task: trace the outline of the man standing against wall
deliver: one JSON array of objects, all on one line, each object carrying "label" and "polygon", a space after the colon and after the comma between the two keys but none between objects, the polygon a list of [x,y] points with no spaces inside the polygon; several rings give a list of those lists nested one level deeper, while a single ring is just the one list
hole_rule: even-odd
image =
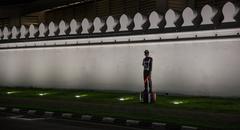
[{"label": "man standing against wall", "polygon": [[[152,64],[153,60],[152,57],[149,56],[149,51],[147,50],[144,51],[145,59],[144,57],[143,62],[142,64],[144,69],[143,73],[144,81],[144,86],[145,90],[143,91],[147,92],[152,93],[152,82],[151,78]],[[149,86],[149,90],[148,92],[148,88]]]}]

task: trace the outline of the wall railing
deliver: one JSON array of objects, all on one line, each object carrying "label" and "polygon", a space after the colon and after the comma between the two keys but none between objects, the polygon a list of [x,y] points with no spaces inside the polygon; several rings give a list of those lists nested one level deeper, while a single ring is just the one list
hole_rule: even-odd
[{"label": "wall railing", "polygon": [[32,24],[28,27],[21,25],[20,29],[15,26],[10,28],[6,27],[0,29],[0,44],[15,42],[22,42],[57,39],[85,38],[94,37],[99,37],[120,36],[127,35],[150,34],[158,34],[165,33],[194,31],[207,30],[214,30],[230,28],[236,28],[240,27],[240,14],[239,7],[235,4],[227,1],[221,10],[216,8],[209,5],[205,5],[200,12],[194,10],[189,7],[186,7],[181,14],[174,11],[175,10],[169,9],[163,16],[155,11],[154,11],[147,17],[138,12],[134,15],[133,19],[125,14],[123,14],[118,18],[111,16],[107,17],[107,19],[103,19],[99,17],[97,17],[92,21],[86,18],[85,17],[82,21],[78,21],[73,18],[69,24],[63,20],[58,23],[51,22],[48,24],[41,23],[38,27]]}]

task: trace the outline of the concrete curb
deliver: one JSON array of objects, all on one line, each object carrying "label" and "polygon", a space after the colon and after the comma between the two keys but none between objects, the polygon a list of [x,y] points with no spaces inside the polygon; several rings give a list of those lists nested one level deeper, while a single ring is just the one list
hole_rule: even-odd
[{"label": "concrete curb", "polygon": [[[38,116],[51,117],[59,117],[53,112],[49,111],[45,111],[31,110],[32,109],[22,111],[21,109],[17,108],[0,107],[0,111],[8,111],[8,110],[13,113],[24,113],[30,115],[37,115],[38,112],[43,114],[38,114]],[[143,123],[144,125],[144,120],[143,122],[138,120],[125,120],[124,119],[123,124],[121,123],[119,124],[118,119],[111,117],[101,117],[99,121],[98,119],[97,122],[108,123],[112,124],[120,125],[124,125],[132,127],[144,127],[140,125]],[[148,125],[146,128],[149,128],[155,130],[167,130],[167,125],[170,125],[166,123],[156,122],[152,122],[149,127]],[[92,115],[81,115],[80,118],[81,120],[86,121],[96,121],[94,120]],[[199,130],[199,128],[190,126],[186,126],[185,125],[178,127],[182,130]],[[62,118],[66,118],[70,119],[73,118],[74,114],[72,113],[60,113],[60,114]]]},{"label": "concrete curb", "polygon": [[12,112],[17,113],[21,112],[20,111],[20,109],[18,108],[14,108],[13,107]]},{"label": "concrete curb", "polygon": [[152,128],[159,130],[166,130],[166,125],[168,124],[164,123],[153,122],[152,124]]},{"label": "concrete curb", "polygon": [[181,130],[197,130],[199,128],[188,126],[183,126],[182,125]]},{"label": "concrete curb", "polygon": [[28,109],[27,114],[32,115],[36,114],[36,110],[29,110]]},{"label": "concrete curb", "polygon": [[0,107],[0,111],[4,111],[8,108],[5,107]]},{"label": "concrete curb", "polygon": [[55,112],[51,112],[47,111],[44,113],[44,116],[48,117],[52,117],[54,113]]},{"label": "concrete curb", "polygon": [[73,114],[71,113],[62,113],[62,117],[65,118],[72,118]]},{"label": "concrete curb", "polygon": [[102,122],[107,123],[114,123],[115,119],[116,118],[108,117],[103,117],[102,120]]},{"label": "concrete curb", "polygon": [[81,118],[81,120],[88,121],[89,121],[93,118],[92,117],[91,115],[82,115]]},{"label": "concrete curb", "polygon": [[126,125],[129,126],[139,126],[140,121],[136,120],[126,120]]}]

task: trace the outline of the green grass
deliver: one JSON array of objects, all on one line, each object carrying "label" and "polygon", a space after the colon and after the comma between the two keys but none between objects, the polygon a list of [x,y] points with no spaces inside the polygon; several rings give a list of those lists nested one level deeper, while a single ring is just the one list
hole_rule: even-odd
[{"label": "green grass", "polygon": [[[0,88],[0,96],[11,97],[39,98],[42,99],[65,100],[76,101],[96,103],[108,103],[106,104],[112,103],[116,104],[140,105],[144,105],[139,102],[139,94],[137,93],[110,91],[104,91],[82,90],[67,90],[43,89],[37,88],[39,89],[25,88]],[[219,112],[236,113],[240,114],[240,98],[218,98],[200,97],[168,96],[157,96],[157,103],[149,105],[152,107],[166,107],[184,109],[197,109],[207,111]],[[123,98],[129,99],[122,102],[118,99]],[[16,93],[7,94],[7,92],[14,92]],[[47,94],[41,96],[38,94]],[[79,98],[75,97],[79,95]]]},{"label": "green grass", "polygon": [[[141,119],[142,120],[163,122],[196,126],[204,128],[233,129],[240,129],[240,125],[236,122],[240,122],[240,98],[220,98],[175,96],[157,96],[157,102],[154,104],[143,104],[139,102],[139,94],[135,93],[120,91],[104,91],[82,90],[47,89],[34,88],[0,88],[0,105],[7,106],[13,106],[18,107],[40,109],[56,111],[72,112],[80,114],[93,114],[101,116],[113,116],[119,118]],[[120,98],[127,99],[121,102]]]}]

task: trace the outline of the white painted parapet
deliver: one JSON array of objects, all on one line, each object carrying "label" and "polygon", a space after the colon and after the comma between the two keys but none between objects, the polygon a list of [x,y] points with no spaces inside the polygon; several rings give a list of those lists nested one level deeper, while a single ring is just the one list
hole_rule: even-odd
[{"label": "white painted parapet", "polygon": [[[47,38],[53,36],[58,36],[58,37],[70,35],[77,35],[81,36],[82,34],[87,35],[93,35],[103,33],[110,33],[114,35],[114,33],[123,32],[137,32],[141,31],[149,33],[153,30],[157,32],[166,29],[171,28],[175,29],[171,31],[181,31],[182,27],[186,30],[189,28],[184,27],[190,27],[189,29],[191,30],[206,29],[204,30],[213,29],[215,25],[217,29],[218,28],[227,23],[238,25],[239,20],[238,16],[240,12],[239,10],[239,6],[230,2],[228,2],[223,5],[222,9],[217,9],[209,5],[205,5],[201,10],[199,15],[196,10],[191,9],[190,7],[186,7],[182,12],[177,12],[171,9],[167,10],[164,16],[153,10],[149,15],[149,17],[147,17],[138,12],[134,16],[133,18],[125,14],[123,14],[118,18],[112,16],[108,16],[106,20],[97,17],[92,21],[85,17],[81,22],[74,19],[73,18],[69,24],[63,20],[58,23],[51,22],[46,25],[42,23],[37,26],[31,25],[27,29],[23,24],[20,29],[14,26],[9,28],[7,27],[1,28],[3,34],[0,36],[0,40],[10,40],[23,39],[39,37],[40,38]],[[224,19],[220,22],[219,15],[220,12],[222,12]],[[199,28],[202,26],[212,26],[209,28]],[[184,20],[181,26],[181,20]],[[150,31],[145,31],[149,29]],[[226,26],[223,27],[226,28]]]}]

